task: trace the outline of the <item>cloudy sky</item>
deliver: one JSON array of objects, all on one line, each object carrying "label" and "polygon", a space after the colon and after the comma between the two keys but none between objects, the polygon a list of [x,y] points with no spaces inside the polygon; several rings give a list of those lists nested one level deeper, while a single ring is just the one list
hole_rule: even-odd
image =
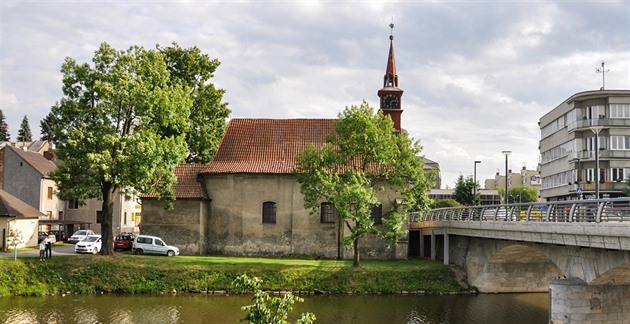
[{"label": "cloudy sky", "polygon": [[382,87],[389,44],[390,24],[393,18],[396,61],[400,87],[404,90],[402,124],[423,146],[424,155],[440,164],[443,179],[442,188],[453,187],[458,175],[472,176],[475,159],[482,161],[477,167],[477,180],[492,178],[497,170],[504,174],[505,160],[501,150],[512,150],[508,165],[517,171],[524,165],[533,170],[538,164],[539,118],[577,92],[600,89],[603,76],[595,71],[605,61],[605,84],[607,89],[630,89],[630,1],[409,1],[129,1],[25,1],[1,0],[0,73],[0,104],[14,141],[23,116],[28,116],[31,129],[38,137],[40,121],[62,96],[60,67],[66,57],[89,63],[100,43],[107,42],[121,51],[135,44],[150,48],[175,42],[184,47],[196,46],[222,63],[212,81],[227,92],[224,98],[235,117],[286,118],[333,118],[348,105],[358,105],[365,99],[374,107],[378,107],[377,90]]}]

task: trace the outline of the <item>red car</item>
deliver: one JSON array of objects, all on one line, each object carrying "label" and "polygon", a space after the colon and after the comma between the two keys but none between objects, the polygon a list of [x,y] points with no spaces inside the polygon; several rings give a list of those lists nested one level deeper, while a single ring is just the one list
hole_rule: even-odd
[{"label": "red car", "polygon": [[114,244],[114,250],[131,250],[133,242],[135,236],[131,233],[121,233],[115,237]]}]

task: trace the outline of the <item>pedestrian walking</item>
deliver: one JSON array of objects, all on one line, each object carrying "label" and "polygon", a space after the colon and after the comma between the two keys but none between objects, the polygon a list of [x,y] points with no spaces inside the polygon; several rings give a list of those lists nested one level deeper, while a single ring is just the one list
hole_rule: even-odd
[{"label": "pedestrian walking", "polygon": [[45,254],[46,258],[51,258],[52,254],[52,240],[48,235],[45,239]]},{"label": "pedestrian walking", "polygon": [[44,240],[42,238],[39,243],[39,253],[40,261],[43,261],[45,258],[46,248],[46,244]]}]

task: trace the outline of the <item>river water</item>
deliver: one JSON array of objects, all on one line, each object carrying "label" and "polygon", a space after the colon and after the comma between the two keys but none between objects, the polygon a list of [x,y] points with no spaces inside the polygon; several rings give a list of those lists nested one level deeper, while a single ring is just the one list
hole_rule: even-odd
[{"label": "river water", "polygon": [[[296,315],[306,311],[314,313],[317,318],[316,323],[346,324],[398,324],[434,323],[525,324],[548,323],[549,301],[549,294],[483,294],[476,296],[461,295],[431,296],[380,295],[338,296],[304,296],[305,302],[297,304],[290,318],[294,323]],[[45,323],[49,324],[76,323],[133,324],[192,323],[238,323],[244,314],[239,307],[251,304],[250,296],[180,295],[75,295],[48,297],[0,297],[0,323]]]}]

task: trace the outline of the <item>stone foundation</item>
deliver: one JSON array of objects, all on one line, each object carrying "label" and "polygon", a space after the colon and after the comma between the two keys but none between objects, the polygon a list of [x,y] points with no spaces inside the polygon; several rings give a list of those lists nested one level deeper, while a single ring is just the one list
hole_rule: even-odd
[{"label": "stone foundation", "polygon": [[557,324],[580,323],[594,323],[621,324],[630,323],[630,285],[588,285],[583,280],[576,278],[568,279],[554,279],[550,285],[550,323]]}]

